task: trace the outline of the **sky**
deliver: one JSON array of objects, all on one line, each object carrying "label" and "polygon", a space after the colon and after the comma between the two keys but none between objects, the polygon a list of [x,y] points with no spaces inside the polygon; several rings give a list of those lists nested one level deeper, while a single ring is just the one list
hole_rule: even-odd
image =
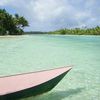
[{"label": "sky", "polygon": [[25,31],[51,31],[60,29],[65,28],[73,28],[78,27],[82,28],[83,27],[91,27],[100,26],[100,0],[0,0],[0,8],[5,8],[10,14],[14,14],[17,13],[21,16],[23,16],[27,19],[29,23],[29,27],[25,28]]}]

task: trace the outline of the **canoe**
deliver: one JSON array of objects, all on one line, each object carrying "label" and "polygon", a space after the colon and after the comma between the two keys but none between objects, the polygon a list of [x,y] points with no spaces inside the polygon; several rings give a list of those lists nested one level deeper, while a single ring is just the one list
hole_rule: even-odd
[{"label": "canoe", "polygon": [[44,93],[45,92],[49,91],[56,86],[59,82],[68,72],[71,68],[72,67],[60,67],[62,68],[57,68],[53,69],[40,71],[34,72],[25,73],[21,74],[6,76],[0,77],[0,100],[15,100],[21,98],[25,98],[31,96],[33,96]]}]

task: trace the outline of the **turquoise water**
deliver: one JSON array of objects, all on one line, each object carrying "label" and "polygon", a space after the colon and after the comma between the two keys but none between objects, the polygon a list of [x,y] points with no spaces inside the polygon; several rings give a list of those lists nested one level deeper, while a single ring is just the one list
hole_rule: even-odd
[{"label": "turquoise water", "polygon": [[69,65],[73,65],[73,68],[57,86],[51,91],[42,95],[40,95],[35,97],[31,97],[24,99],[20,99],[23,100],[100,100],[100,36],[72,36],[52,35],[25,35],[23,36],[14,37],[10,38],[11,37],[0,38],[0,76],[2,76],[20,73],[34,71],[48,69],[65,66]]}]

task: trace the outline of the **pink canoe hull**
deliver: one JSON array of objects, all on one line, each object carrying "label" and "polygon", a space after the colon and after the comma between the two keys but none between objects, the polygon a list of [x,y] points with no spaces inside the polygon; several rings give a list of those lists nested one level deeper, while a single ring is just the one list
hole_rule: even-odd
[{"label": "pink canoe hull", "polygon": [[14,93],[25,90],[31,88],[33,88],[40,85],[45,83],[51,80],[56,78],[57,77],[58,77],[63,74],[67,72],[72,68],[70,67],[61,67],[63,68],[58,68],[49,70],[34,72],[27,73],[15,75],[10,76],[0,77],[0,96],[3,96]]}]

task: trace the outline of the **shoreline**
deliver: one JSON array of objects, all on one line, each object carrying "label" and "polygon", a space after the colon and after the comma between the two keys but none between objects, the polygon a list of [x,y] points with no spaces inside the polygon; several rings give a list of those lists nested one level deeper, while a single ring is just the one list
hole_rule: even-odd
[{"label": "shoreline", "polygon": [[6,35],[0,36],[0,38],[13,38],[25,36],[30,35],[45,35],[58,36],[89,36],[94,37],[92,36],[100,37],[100,35],[75,35],[71,34],[73,35],[69,34],[71,35],[67,34],[69,35],[65,34],[66,35],[58,34],[26,34],[22,35]]},{"label": "shoreline", "polygon": [[0,38],[11,38],[23,36],[24,35],[2,35],[4,36],[0,36]]}]

